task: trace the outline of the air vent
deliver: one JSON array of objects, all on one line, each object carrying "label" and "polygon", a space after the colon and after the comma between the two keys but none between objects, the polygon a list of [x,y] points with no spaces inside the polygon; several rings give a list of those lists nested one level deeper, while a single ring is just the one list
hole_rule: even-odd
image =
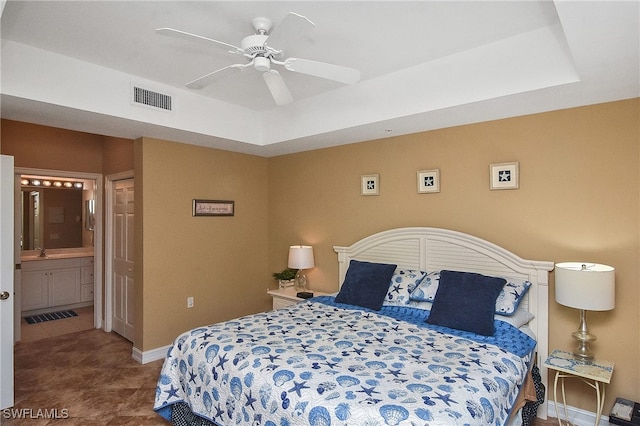
[{"label": "air vent", "polygon": [[133,86],[133,103],[143,105],[168,111],[172,111],[172,97],[168,95]]}]

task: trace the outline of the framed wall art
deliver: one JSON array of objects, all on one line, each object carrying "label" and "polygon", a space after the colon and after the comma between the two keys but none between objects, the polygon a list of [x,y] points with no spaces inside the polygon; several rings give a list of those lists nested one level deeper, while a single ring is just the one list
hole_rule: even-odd
[{"label": "framed wall art", "polygon": [[435,193],[440,192],[440,173],[439,169],[433,169],[431,170],[423,170],[417,172],[417,189],[418,193]]},{"label": "framed wall art", "polygon": [[379,195],[379,174],[371,174],[367,175],[361,175],[361,195]]},{"label": "framed wall art", "polygon": [[193,199],[192,210],[192,216],[234,216],[235,210],[234,201],[222,200],[211,200]]},{"label": "framed wall art", "polygon": [[490,190],[519,189],[519,162],[511,162],[509,163],[498,163],[490,165]]}]

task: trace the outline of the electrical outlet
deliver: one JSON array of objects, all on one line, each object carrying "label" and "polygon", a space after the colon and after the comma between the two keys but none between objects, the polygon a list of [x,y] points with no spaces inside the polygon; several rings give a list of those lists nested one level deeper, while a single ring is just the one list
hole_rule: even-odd
[{"label": "electrical outlet", "polygon": [[187,307],[189,308],[193,308],[194,304],[194,298],[192,297],[188,297],[187,300]]}]

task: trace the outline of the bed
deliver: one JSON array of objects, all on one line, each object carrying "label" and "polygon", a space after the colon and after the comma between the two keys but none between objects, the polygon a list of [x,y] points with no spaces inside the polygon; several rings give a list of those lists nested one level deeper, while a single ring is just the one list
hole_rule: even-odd
[{"label": "bed", "polygon": [[[531,365],[537,363],[545,387],[547,376],[541,358],[548,353],[548,273],[553,267],[553,262],[526,260],[490,242],[460,232],[436,228],[416,227],[387,230],[367,237],[347,247],[333,246],[338,257],[339,291],[336,295],[313,298],[288,307],[190,330],[177,337],[168,352],[158,381],[154,410],[174,424],[287,426],[292,425],[383,425],[416,424],[444,425],[517,424],[519,417],[515,410]],[[538,409],[538,417],[547,418],[546,400]]]}]

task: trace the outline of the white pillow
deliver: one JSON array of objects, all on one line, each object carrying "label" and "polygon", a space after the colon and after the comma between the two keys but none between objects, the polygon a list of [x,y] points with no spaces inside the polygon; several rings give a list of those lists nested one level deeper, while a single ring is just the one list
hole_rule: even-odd
[{"label": "white pillow", "polygon": [[[499,315],[508,316],[513,315],[532,284],[530,281],[521,279],[502,277],[507,281],[496,301],[495,313]],[[410,300],[414,302],[433,302],[438,289],[440,278],[440,270],[433,272],[429,272],[410,295]]]},{"label": "white pillow", "polygon": [[509,316],[516,312],[517,308],[532,284],[530,281],[521,279],[511,278],[505,278],[507,281],[496,301],[496,313],[502,315]]},{"label": "white pillow", "polygon": [[509,323],[510,324],[517,328],[521,328],[527,324],[533,319],[535,318],[535,315],[523,308],[518,308],[512,315],[508,316],[498,314],[494,315],[494,319]]},{"label": "white pillow", "polygon": [[383,305],[408,305],[410,295],[424,278],[426,273],[418,270],[400,269],[396,269],[390,281],[390,286]]},{"label": "white pillow", "polygon": [[440,271],[436,271],[434,272],[429,272],[418,285],[415,290],[411,293],[410,298],[411,301],[420,302],[433,302],[436,293],[438,288],[440,277]]}]

